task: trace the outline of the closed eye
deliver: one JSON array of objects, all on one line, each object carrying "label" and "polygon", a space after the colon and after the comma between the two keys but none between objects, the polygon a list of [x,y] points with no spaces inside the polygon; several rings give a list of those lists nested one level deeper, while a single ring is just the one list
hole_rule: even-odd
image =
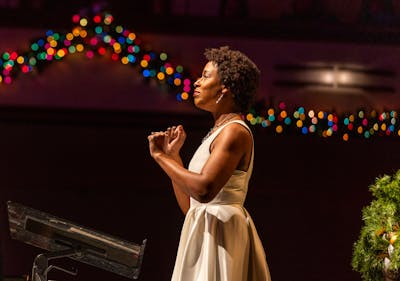
[{"label": "closed eye", "polygon": [[208,71],[205,71],[204,73],[203,71],[202,78],[209,78],[210,77],[210,73]]}]

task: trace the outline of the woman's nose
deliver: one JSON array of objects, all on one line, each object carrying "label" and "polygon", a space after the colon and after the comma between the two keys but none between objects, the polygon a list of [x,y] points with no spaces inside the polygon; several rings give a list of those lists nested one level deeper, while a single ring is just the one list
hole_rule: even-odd
[{"label": "woman's nose", "polygon": [[194,85],[193,83],[194,87],[198,87],[200,82],[201,78],[198,78],[194,83]]}]

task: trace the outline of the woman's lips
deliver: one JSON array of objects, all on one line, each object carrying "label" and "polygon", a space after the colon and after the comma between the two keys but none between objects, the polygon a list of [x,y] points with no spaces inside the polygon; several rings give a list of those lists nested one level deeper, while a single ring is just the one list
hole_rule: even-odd
[{"label": "woman's lips", "polygon": [[193,93],[193,97],[199,96],[200,94],[200,92],[198,91],[194,91]]}]

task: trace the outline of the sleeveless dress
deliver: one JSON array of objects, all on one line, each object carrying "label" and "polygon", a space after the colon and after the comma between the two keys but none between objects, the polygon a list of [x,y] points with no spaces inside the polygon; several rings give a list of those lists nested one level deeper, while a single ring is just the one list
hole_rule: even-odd
[{"label": "sleeveless dress", "polygon": [[[270,281],[271,279],[263,246],[250,216],[243,206],[247,192],[249,179],[253,170],[254,148],[254,142],[248,172],[236,170],[214,199],[207,203],[201,203],[190,197],[190,208],[186,215],[182,230],[174,269],[171,281]],[[210,154],[210,145],[224,127],[233,122],[241,124],[251,131],[244,121],[234,120],[220,127],[207,138],[199,147],[190,161],[189,170],[195,172],[200,173]]]}]

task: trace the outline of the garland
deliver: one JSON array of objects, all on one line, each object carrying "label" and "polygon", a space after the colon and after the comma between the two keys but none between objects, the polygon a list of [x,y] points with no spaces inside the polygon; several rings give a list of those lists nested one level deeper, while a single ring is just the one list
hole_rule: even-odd
[{"label": "garland", "polygon": [[352,263],[353,269],[361,273],[363,280],[368,281],[384,281],[384,275],[389,278],[398,280],[400,271],[400,239],[398,239],[400,234],[400,169],[392,176],[385,175],[376,179],[375,184],[371,185],[370,190],[375,198],[368,207],[363,208],[362,215],[364,226],[362,227],[359,239],[354,244]]},{"label": "garland", "polygon": [[[111,13],[105,12],[98,6],[94,6],[94,8],[72,16],[73,27],[71,31],[66,33],[61,33],[50,30],[46,32],[45,36],[32,41],[29,50],[21,52],[13,50],[0,54],[0,84],[10,85],[19,75],[40,72],[54,61],[59,61],[70,55],[77,53],[83,53],[90,59],[96,56],[107,57],[112,60],[132,67],[138,71],[146,82],[155,81],[163,89],[174,94],[178,102],[188,100],[194,79],[183,66],[170,61],[169,56],[166,52],[158,52],[145,46],[140,38],[132,31],[116,23]],[[253,109],[243,117],[251,124],[265,129],[272,134],[278,135],[292,132],[303,135],[315,135],[325,138],[338,137],[347,142],[352,137],[367,139],[377,136],[384,137],[400,137],[400,130],[398,116],[398,112],[394,110],[382,112],[360,110],[356,113],[345,114],[340,116],[333,112],[318,111],[310,109],[306,110],[302,105],[290,112],[284,102],[280,102],[278,106],[270,106],[262,105],[260,110]]]}]

